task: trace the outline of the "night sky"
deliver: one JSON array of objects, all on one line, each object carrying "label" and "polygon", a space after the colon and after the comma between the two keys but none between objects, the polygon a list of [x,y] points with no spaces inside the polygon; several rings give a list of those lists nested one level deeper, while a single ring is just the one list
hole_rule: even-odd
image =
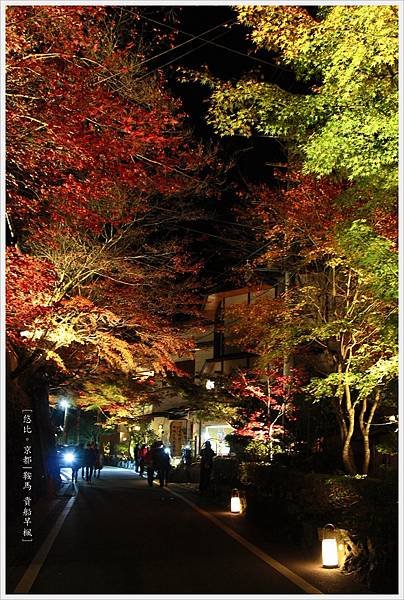
[{"label": "night sky", "polygon": [[[176,32],[175,45],[181,46],[152,61],[150,68],[162,67],[167,75],[169,84],[175,96],[180,97],[196,137],[207,143],[218,145],[220,158],[226,162],[232,162],[234,166],[227,172],[220,196],[210,199],[194,199],[195,203],[201,202],[207,214],[207,220],[201,219],[194,226],[200,234],[194,233],[193,251],[199,254],[205,261],[205,275],[212,280],[208,285],[213,290],[243,285],[243,281],[235,270],[244,264],[257,251],[257,242],[244,225],[233,225],[235,219],[232,211],[238,201],[234,190],[238,186],[242,189],[249,184],[265,182],[271,185],[274,181],[272,164],[286,161],[280,142],[260,136],[219,138],[206,123],[205,118],[209,93],[207,89],[196,83],[179,83],[177,75],[178,66],[200,71],[206,68],[214,76],[224,80],[237,80],[245,74],[253,72],[256,78],[276,84],[289,91],[298,92],[304,91],[301,84],[295,80],[293,73],[282,67],[276,65],[273,57],[262,51],[257,52],[247,38],[248,30],[236,23],[236,14],[229,6],[154,7],[140,8],[145,25],[159,27],[162,32]],[[184,44],[193,35],[202,35],[204,39],[196,39]],[[241,240],[234,240],[239,235]]]},{"label": "night sky", "polygon": [[[255,78],[277,84],[290,91],[299,91],[300,86],[295,80],[293,73],[282,67],[278,67],[271,56],[265,52],[256,52],[252,45],[247,39],[248,31],[237,23],[234,11],[228,6],[202,7],[176,7],[175,15],[179,21],[166,24],[185,33],[178,33],[176,44],[181,44],[190,39],[190,35],[203,35],[203,39],[196,39],[163,57],[162,65],[166,65],[170,60],[174,62],[166,67],[170,84],[175,94],[182,99],[185,109],[190,116],[195,133],[204,139],[219,142],[225,152],[238,156],[237,162],[244,176],[261,182],[273,172],[265,166],[265,162],[279,161],[284,159],[279,143],[261,136],[248,139],[244,138],[218,139],[206,124],[204,118],[207,109],[206,102],[208,91],[198,84],[183,84],[176,81],[176,67],[186,67],[197,70],[202,70],[206,67],[213,76],[226,80],[237,80],[244,74],[254,71]],[[150,8],[143,11],[145,18],[151,17],[157,21],[163,17],[169,18],[171,9],[164,7],[160,15],[150,14]],[[161,29],[169,31],[168,27]]]}]

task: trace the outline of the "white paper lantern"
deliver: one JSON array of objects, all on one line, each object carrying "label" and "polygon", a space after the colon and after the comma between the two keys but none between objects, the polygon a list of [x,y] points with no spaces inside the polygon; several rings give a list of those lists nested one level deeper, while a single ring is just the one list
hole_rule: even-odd
[{"label": "white paper lantern", "polygon": [[[335,526],[331,524],[328,524],[323,527],[322,554],[322,562],[324,568],[333,568],[338,567],[338,552]],[[333,529],[326,532],[327,527],[328,528],[332,528]]]},{"label": "white paper lantern", "polygon": [[239,492],[237,489],[233,489],[232,493],[231,502],[231,512],[234,513],[240,513],[241,511],[241,504]]}]

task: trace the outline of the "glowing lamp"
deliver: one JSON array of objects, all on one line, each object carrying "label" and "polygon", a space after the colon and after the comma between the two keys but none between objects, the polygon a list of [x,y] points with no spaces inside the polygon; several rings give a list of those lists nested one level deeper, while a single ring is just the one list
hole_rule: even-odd
[{"label": "glowing lamp", "polygon": [[75,461],[75,457],[74,453],[68,452],[64,455],[65,462],[68,464],[70,464],[74,462]]},{"label": "glowing lamp", "polygon": [[215,382],[207,378],[205,386],[207,390],[213,390],[215,387]]},{"label": "glowing lamp", "polygon": [[236,489],[236,488],[232,490],[231,503],[231,513],[235,513],[236,514],[241,512],[241,506],[240,495],[238,489]]},{"label": "glowing lamp", "polygon": [[331,524],[328,524],[323,527],[322,552],[322,562],[324,568],[333,568],[338,567],[338,553],[336,535],[336,530],[335,526]]}]

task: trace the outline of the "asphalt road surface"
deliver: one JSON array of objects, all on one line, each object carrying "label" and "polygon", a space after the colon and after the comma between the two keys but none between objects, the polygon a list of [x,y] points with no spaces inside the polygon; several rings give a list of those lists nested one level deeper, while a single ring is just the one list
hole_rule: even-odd
[{"label": "asphalt road surface", "polygon": [[162,489],[156,484],[151,488],[131,470],[105,467],[101,474],[101,478],[90,484],[80,480],[77,495],[68,508],[67,515],[47,554],[39,560],[40,569],[28,591],[32,594],[133,594],[210,594],[216,596],[220,594],[282,594],[288,597],[294,594],[309,594],[309,590],[269,564],[264,553],[258,556],[240,539],[236,539],[217,522],[170,491],[170,487]]}]

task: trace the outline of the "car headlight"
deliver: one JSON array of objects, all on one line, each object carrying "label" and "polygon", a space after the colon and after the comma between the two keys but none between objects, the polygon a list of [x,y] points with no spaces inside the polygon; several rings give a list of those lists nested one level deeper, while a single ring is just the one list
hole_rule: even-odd
[{"label": "car headlight", "polygon": [[74,462],[75,460],[75,455],[72,453],[69,452],[64,455],[64,459],[67,464],[70,464]]}]

